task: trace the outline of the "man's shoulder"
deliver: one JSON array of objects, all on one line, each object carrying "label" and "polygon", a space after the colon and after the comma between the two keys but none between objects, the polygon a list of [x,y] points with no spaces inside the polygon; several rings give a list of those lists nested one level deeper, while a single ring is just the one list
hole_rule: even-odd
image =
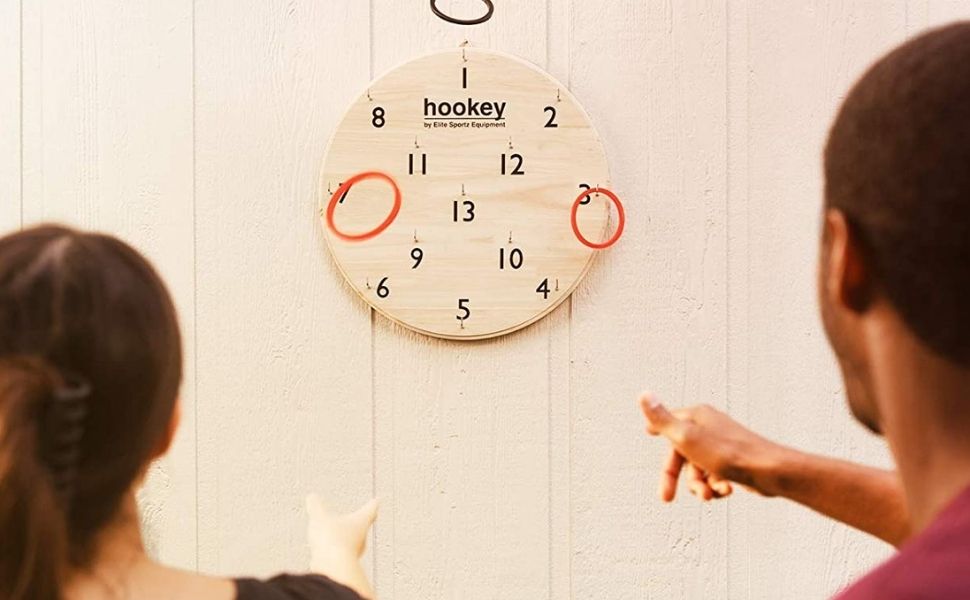
[{"label": "man's shoulder", "polygon": [[904,546],[897,555],[864,577],[838,596],[836,600],[907,600],[926,599],[943,600],[956,599],[965,600],[970,598],[970,490],[967,491],[932,524],[926,530]]},{"label": "man's shoulder", "polygon": [[903,551],[864,577],[838,596],[836,600],[908,600],[927,599],[940,600],[957,599],[964,600],[970,598],[970,541],[959,551],[945,551],[938,554],[927,554]]}]

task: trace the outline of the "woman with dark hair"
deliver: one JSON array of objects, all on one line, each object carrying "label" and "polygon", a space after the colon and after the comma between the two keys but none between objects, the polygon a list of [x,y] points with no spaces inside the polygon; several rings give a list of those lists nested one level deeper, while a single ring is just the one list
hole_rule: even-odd
[{"label": "woman with dark hair", "polygon": [[181,338],[171,297],[151,265],[131,247],[113,237],[44,225],[0,238],[0,600],[121,599],[357,599],[374,595],[358,561],[377,509],[373,501],[351,516],[337,517],[326,511],[315,497],[308,498],[313,575],[281,576],[268,581],[219,579],[175,570],[152,562],[143,549],[134,494],[152,461],[168,450],[178,423],[178,394],[182,377]]}]

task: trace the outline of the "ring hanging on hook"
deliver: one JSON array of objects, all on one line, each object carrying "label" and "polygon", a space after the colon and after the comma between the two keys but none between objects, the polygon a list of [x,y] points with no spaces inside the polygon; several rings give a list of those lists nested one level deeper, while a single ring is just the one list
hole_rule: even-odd
[{"label": "ring hanging on hook", "polygon": [[453,24],[460,25],[475,25],[484,23],[492,18],[494,11],[494,5],[492,0],[481,0],[487,8],[487,12],[484,16],[474,19],[457,19],[442,12],[436,5],[437,0],[430,0],[430,4],[432,12],[441,19]]},{"label": "ring hanging on hook", "polygon": [[[572,229],[577,239],[584,245],[595,250],[602,250],[608,248],[616,243],[620,238],[624,231],[626,220],[624,208],[621,202],[616,194],[605,188],[595,187],[588,190],[583,190],[573,203],[570,217]],[[601,193],[607,196],[615,206],[619,217],[619,221],[616,230],[610,239],[601,243],[594,243],[587,239],[581,232],[578,224],[577,213],[580,206],[586,196],[592,194],[598,195]]]},{"label": "ring hanging on hook", "polygon": [[[370,240],[386,230],[396,218],[400,212],[402,201],[402,196],[400,188],[392,177],[382,172],[372,171],[357,174],[341,184],[333,194],[326,210],[326,221],[329,228],[337,238],[349,242],[356,242]],[[355,184],[370,179],[379,179],[388,183],[392,188],[394,195],[394,202],[391,212],[384,221],[373,230],[358,234],[347,234],[337,228],[334,222],[334,215],[336,206]]]}]

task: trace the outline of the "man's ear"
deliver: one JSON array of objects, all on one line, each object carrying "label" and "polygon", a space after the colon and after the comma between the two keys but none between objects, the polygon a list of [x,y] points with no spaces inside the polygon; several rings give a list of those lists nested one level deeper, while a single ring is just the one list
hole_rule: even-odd
[{"label": "man's ear", "polygon": [[829,208],[825,210],[823,239],[825,246],[823,257],[824,265],[823,278],[824,292],[832,306],[840,306],[853,312],[860,313],[868,309],[872,296],[872,278],[863,249],[862,241],[841,210]]},{"label": "man's ear", "polygon": [[172,415],[160,441],[152,456],[152,460],[160,457],[167,453],[172,444],[180,423],[181,417],[181,399],[178,398],[172,411]]}]

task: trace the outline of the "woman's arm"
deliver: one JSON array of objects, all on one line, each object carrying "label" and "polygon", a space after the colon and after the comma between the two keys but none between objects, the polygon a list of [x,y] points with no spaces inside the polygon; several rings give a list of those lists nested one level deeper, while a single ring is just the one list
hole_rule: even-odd
[{"label": "woman's arm", "polygon": [[310,545],[311,557],[310,567],[313,572],[327,576],[334,581],[352,589],[365,599],[374,600],[375,595],[368,578],[360,562],[366,546],[367,535],[377,515],[377,500],[372,500],[353,513],[346,515],[334,515],[315,494],[307,497],[307,506],[309,517],[308,536]]},{"label": "woman's arm", "polygon": [[705,500],[727,496],[732,492],[732,481],[763,495],[785,497],[897,546],[909,536],[909,520],[901,485],[895,473],[834,459],[809,454],[776,444],[750,431],[719,411],[708,406],[700,406],[671,412],[647,395],[641,399],[641,407],[647,419],[647,433],[665,436],[672,444],[671,453],[665,465],[660,486],[661,499],[668,502],[673,499],[681,472],[686,468],[689,487],[692,493]]}]

